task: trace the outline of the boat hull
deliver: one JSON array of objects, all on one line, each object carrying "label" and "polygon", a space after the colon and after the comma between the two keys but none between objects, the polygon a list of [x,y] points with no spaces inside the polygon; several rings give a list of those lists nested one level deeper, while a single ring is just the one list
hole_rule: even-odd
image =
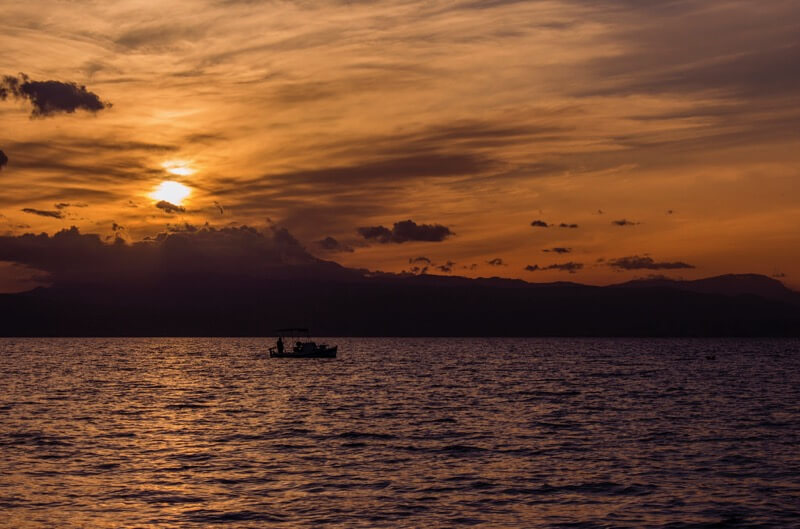
[{"label": "boat hull", "polygon": [[313,351],[302,351],[298,352],[288,351],[281,353],[274,350],[270,350],[269,355],[272,358],[335,358],[337,354],[337,350],[338,346],[332,346],[334,347],[319,348]]}]

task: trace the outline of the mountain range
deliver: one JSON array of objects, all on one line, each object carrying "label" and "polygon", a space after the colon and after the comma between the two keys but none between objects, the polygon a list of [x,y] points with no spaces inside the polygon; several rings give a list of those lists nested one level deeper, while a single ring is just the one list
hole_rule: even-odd
[{"label": "mountain range", "polygon": [[785,287],[780,281],[761,275],[728,275],[688,281],[661,278],[637,280],[609,286],[592,286],[569,282],[535,283],[509,279],[363,273],[331,264],[322,275],[318,267],[297,266],[285,268],[279,278],[225,277],[164,276],[152,282],[137,284],[68,283],[20,293],[0,295],[0,336],[271,336],[278,327],[309,327],[319,336],[774,336],[800,336],[800,294]]}]

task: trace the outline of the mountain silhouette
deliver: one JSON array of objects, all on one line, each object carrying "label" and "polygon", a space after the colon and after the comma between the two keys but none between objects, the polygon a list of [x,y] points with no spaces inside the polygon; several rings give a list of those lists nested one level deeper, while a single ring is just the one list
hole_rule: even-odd
[{"label": "mountain silhouette", "polygon": [[317,335],[340,336],[800,336],[800,296],[773,279],[755,275],[728,275],[694,281],[644,280],[603,287],[564,282],[536,283],[500,278],[475,279],[428,275],[362,274],[346,268],[325,265],[326,274],[316,276],[307,265],[283,269],[279,280],[241,276],[211,277],[199,275],[166,276],[150,283],[109,285],[73,283],[0,296],[0,336],[269,336],[276,327],[309,326]]},{"label": "mountain silhouette", "polygon": [[750,295],[773,300],[785,301],[789,303],[800,304],[800,293],[791,290],[782,283],[776,279],[756,274],[729,274],[697,280],[677,280],[666,278],[653,278],[634,280],[616,286],[631,288],[669,288],[693,292],[731,296]]}]

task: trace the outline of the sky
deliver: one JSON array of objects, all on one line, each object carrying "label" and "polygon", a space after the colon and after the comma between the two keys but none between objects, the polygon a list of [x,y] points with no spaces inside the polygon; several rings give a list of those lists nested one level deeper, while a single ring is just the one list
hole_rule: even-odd
[{"label": "sky", "polygon": [[243,228],[288,237],[310,256],[365,270],[608,284],[654,275],[691,279],[729,273],[760,273],[800,288],[800,34],[800,4],[794,0],[537,0],[363,1],[357,0],[25,1],[0,0],[4,20],[0,50],[0,292],[20,291],[44,283],[55,268],[15,249],[27,234],[83,234],[98,242],[143,248],[178,233],[232,234]]}]

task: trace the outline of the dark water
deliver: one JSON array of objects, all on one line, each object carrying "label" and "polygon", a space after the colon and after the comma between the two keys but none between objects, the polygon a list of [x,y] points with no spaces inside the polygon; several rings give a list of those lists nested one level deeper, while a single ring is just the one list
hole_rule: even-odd
[{"label": "dark water", "polygon": [[265,342],[253,339],[0,339],[0,526],[12,528],[207,527],[628,527],[681,528],[800,527],[800,341],[713,340],[339,339],[339,360],[265,359]]}]

